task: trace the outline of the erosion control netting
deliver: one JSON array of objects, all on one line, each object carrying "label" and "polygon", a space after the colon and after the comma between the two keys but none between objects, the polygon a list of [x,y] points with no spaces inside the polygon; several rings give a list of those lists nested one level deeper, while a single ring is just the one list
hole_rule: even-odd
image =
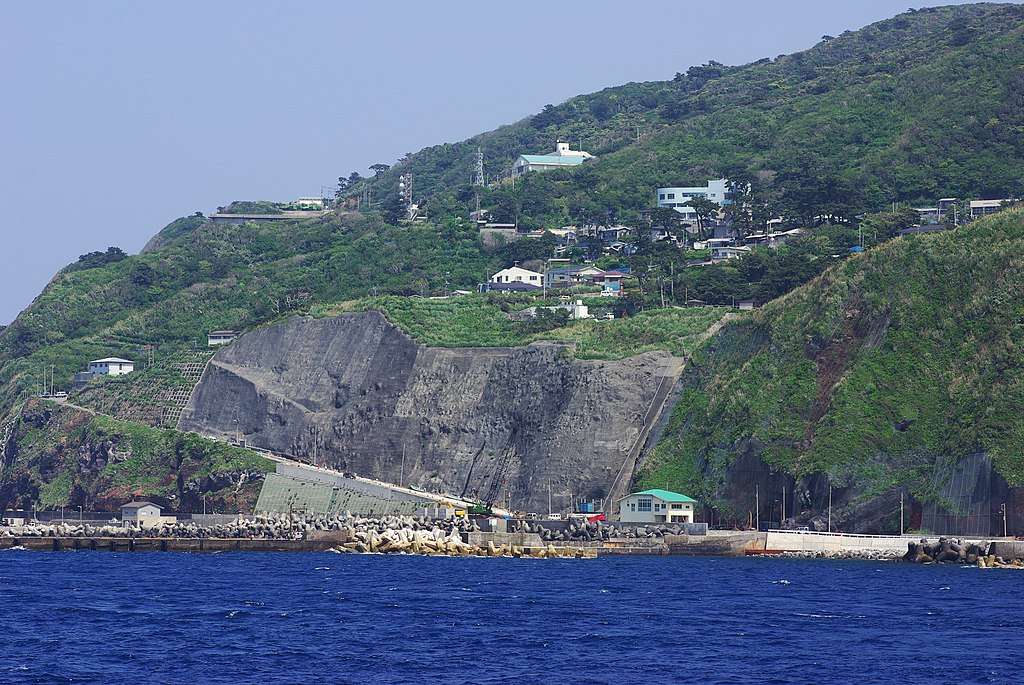
[{"label": "erosion control netting", "polygon": [[940,457],[936,465],[932,483],[933,491],[940,494],[939,501],[924,504],[922,515],[922,529],[933,533],[985,537],[995,534],[992,515],[992,461],[986,454],[976,454],[956,461],[951,457]]},{"label": "erosion control netting", "polygon": [[395,498],[389,499],[337,485],[298,479],[278,474],[269,474],[266,478],[256,505],[256,511],[260,513],[284,513],[333,514],[347,511],[355,514],[374,517],[397,514],[416,515],[426,506],[423,501]]}]

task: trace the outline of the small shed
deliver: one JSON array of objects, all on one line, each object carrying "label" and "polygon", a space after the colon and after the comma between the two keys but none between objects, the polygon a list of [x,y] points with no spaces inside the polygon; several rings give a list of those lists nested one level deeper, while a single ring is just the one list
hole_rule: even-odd
[{"label": "small shed", "polygon": [[132,501],[121,506],[121,519],[124,524],[139,524],[149,522],[159,522],[161,518],[162,507],[147,501]]}]

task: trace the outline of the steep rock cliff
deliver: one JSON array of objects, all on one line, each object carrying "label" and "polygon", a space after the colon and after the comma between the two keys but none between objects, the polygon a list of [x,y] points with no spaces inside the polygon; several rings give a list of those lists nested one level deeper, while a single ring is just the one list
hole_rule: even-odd
[{"label": "steep rock cliff", "polygon": [[214,357],[182,416],[179,428],[222,437],[243,437],[248,443],[364,475],[506,503],[516,508],[541,511],[548,507],[549,488],[555,509],[570,504],[570,497],[604,498],[631,451],[640,444],[682,361],[666,353],[649,353],[615,362],[575,360],[563,345],[535,344],[519,348],[432,348],[419,345],[375,311],[323,319],[297,318],[244,335]]}]

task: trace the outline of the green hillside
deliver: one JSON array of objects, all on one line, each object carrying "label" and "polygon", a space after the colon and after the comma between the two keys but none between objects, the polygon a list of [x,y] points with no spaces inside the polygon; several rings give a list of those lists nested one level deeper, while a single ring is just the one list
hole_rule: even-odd
[{"label": "green hillside", "polygon": [[979,451],[991,455],[995,468],[1011,486],[1024,486],[1024,422],[1019,418],[1024,396],[1024,212],[1017,208],[952,232],[897,239],[826,271],[821,277],[726,327],[698,353],[683,378],[683,392],[667,433],[639,477],[643,484],[689,492],[728,511],[725,492],[730,469],[742,455],[753,451],[774,468],[798,478],[827,473],[832,482],[868,497],[905,485],[920,500],[934,499],[932,476],[941,463],[956,462]]},{"label": "green hillside", "polygon": [[1024,5],[987,3],[922,9],[824,39],[811,49],[735,67],[712,62],[689,69],[670,80],[628,84],[576,97],[522,121],[457,143],[433,146],[407,157],[373,183],[384,206],[395,192],[399,174],[412,170],[418,192],[430,197],[433,216],[464,210],[472,203],[473,154],[482,147],[489,179],[507,171],[518,154],[547,152],[560,137],[599,156],[573,171],[530,175],[513,190],[507,187],[486,192],[482,201],[504,220],[519,219],[521,225],[551,225],[611,211],[620,215],[651,206],[656,186],[697,185],[720,176],[751,181],[758,211],[806,220],[823,213],[847,217],[900,202],[927,202],[939,197],[1024,196]]},{"label": "green hillside", "polygon": [[[125,380],[107,380],[76,397],[84,407],[142,423],[172,425],[196,366],[208,358],[205,336],[212,328],[247,330],[296,314],[326,315],[350,308],[376,308],[422,343],[447,346],[511,345],[546,339],[574,342],[580,357],[612,358],[653,349],[690,352],[723,311],[673,309],[694,299],[716,305],[777,300],[757,314],[725,327],[689,372],[673,425],[644,472],[645,482],[682,488],[714,501],[737,444],[763,445],[766,460],[795,475],[824,472],[873,492],[902,481],[922,493],[937,452],[987,451],[1010,482],[1021,483],[1020,433],[1011,410],[1020,400],[1019,351],[1020,211],[936,237],[888,240],[914,217],[914,212],[862,213],[943,196],[1024,196],[1024,5],[978,4],[915,11],[824,41],[804,52],[734,67],[709,62],[663,82],[635,83],[577,97],[522,121],[462,142],[425,148],[374,179],[356,181],[348,192],[376,199],[360,212],[341,210],[313,219],[224,225],[195,214],[172,222],[133,257],[114,247],[89,253],[59,272],[15,322],[0,331],[0,434],[14,435],[0,469],[0,493],[17,494],[21,485],[49,503],[99,496],[114,486],[99,480],[80,492],[51,485],[75,471],[59,436],[80,426],[58,421],[44,441],[20,434],[26,424],[12,421],[48,375],[63,389],[90,359],[114,355],[137,360],[138,372]],[[534,322],[511,322],[507,313],[538,303],[519,296],[426,300],[454,289],[474,290],[496,268],[552,257],[556,241],[551,233],[486,250],[467,214],[476,201],[470,182],[474,150],[482,146],[489,175],[507,169],[518,154],[544,152],[561,136],[599,155],[574,171],[539,174],[480,191],[494,218],[534,227],[629,218],[651,205],[657,185],[700,183],[717,175],[750,182],[749,214],[732,216],[751,225],[779,212],[807,230],[800,239],[723,264],[686,268],[694,254],[633,232],[634,255],[601,256],[599,267],[631,269],[626,298],[616,302],[617,321],[567,322],[545,314]],[[429,223],[399,226],[393,211],[398,174],[411,169],[426,200]],[[235,202],[228,211],[280,211],[273,203]],[[197,469],[213,469],[219,456],[205,448],[196,451]],[[150,442],[166,458],[174,431]],[[581,260],[594,246],[581,245],[565,256]],[[865,255],[848,257],[857,242],[872,248]]]},{"label": "green hillside", "polygon": [[202,511],[204,495],[210,511],[252,510],[264,474],[273,470],[273,464],[255,453],[173,430],[161,430],[95,415],[33,399],[26,408],[12,438],[14,456],[5,466],[0,488],[0,508],[55,508],[80,505],[87,510],[114,511],[122,504],[133,499],[149,499],[179,511]]},{"label": "green hillside", "polygon": [[149,356],[142,346],[155,345],[154,356],[162,358],[205,346],[207,331],[220,328],[244,329],[310,307],[313,303],[339,301],[381,292],[401,294],[433,293],[446,286],[472,288],[499,260],[481,250],[475,231],[456,223],[399,229],[385,225],[376,217],[331,214],[319,220],[245,225],[218,224],[191,218],[172,223],[151,243],[155,248],[128,258],[118,251],[90,254],[58,273],[33,303],[0,334],[0,415],[5,415],[25,394],[38,389],[44,372],[52,373],[60,387],[68,387],[71,377],[91,359],[115,354],[140,361]]}]

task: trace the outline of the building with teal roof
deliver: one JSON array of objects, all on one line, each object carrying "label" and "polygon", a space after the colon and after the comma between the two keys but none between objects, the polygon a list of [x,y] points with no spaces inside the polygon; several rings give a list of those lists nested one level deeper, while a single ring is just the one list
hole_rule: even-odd
[{"label": "building with teal roof", "polygon": [[557,141],[555,151],[549,154],[537,155],[520,155],[513,166],[513,175],[518,176],[533,171],[548,171],[554,169],[576,167],[592,157],[590,153],[578,150],[572,150],[569,143],[562,141]]},{"label": "building with teal roof", "polygon": [[649,489],[628,494],[619,500],[619,521],[630,523],[693,523],[697,501],[683,494],[661,489]]}]

